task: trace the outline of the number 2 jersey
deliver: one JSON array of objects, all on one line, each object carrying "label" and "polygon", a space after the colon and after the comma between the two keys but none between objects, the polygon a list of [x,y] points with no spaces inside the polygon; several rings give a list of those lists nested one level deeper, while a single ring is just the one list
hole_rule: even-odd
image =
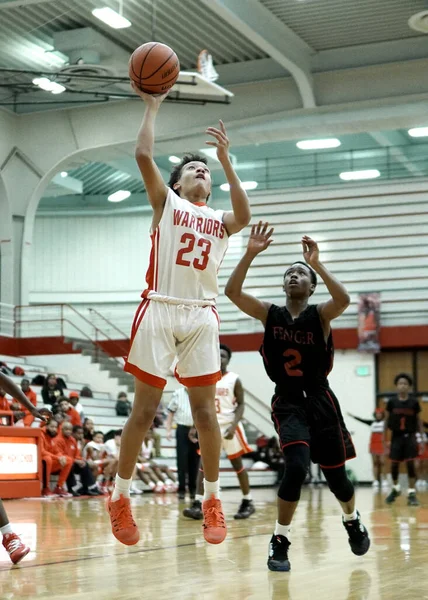
[{"label": "number 2 jersey", "polygon": [[316,305],[310,305],[294,320],[286,307],[272,305],[269,310],[266,322],[263,344],[260,349],[266,371],[271,380],[276,384],[275,393],[285,398],[299,397],[316,394],[317,390],[329,388],[327,377],[332,368],[334,351],[331,330],[326,343],[320,317]]},{"label": "number 2 jersey", "polygon": [[172,190],[168,189],[162,217],[155,231],[151,233],[152,246],[149,265],[146,276],[147,287],[142,296],[146,298],[168,301],[172,299],[194,300],[200,303],[204,301],[213,302],[218,295],[218,285],[217,274],[228,246],[228,236],[223,221],[224,211],[213,209],[202,203],[194,204],[180,197]]}]

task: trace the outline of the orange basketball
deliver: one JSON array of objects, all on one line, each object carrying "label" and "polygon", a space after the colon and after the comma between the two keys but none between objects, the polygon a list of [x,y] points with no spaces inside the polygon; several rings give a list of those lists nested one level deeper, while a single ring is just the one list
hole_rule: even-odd
[{"label": "orange basketball", "polygon": [[129,76],[142,91],[151,94],[162,94],[168,91],[175,83],[179,75],[180,70],[180,66],[178,58],[174,51],[169,46],[155,42],[149,42],[142,45],[135,50],[131,56],[129,62]]}]

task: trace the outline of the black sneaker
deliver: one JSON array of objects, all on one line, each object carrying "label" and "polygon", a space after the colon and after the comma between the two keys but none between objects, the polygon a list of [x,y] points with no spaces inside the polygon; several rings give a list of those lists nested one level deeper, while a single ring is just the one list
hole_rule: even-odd
[{"label": "black sneaker", "polygon": [[178,495],[178,499],[180,500],[184,500],[185,498],[185,492],[183,492],[179,491],[177,495]]},{"label": "black sneaker", "polygon": [[182,514],[186,517],[196,520],[201,520],[203,517],[202,508],[202,504],[199,500],[194,500],[191,507],[186,508],[184,509]]},{"label": "black sneaker", "polygon": [[243,499],[237,513],[234,515],[234,519],[246,519],[250,517],[255,511],[255,508],[252,500],[244,499]]},{"label": "black sneaker", "polygon": [[391,504],[396,501],[395,500],[397,497],[401,495],[401,491],[398,491],[393,488],[392,489],[388,496],[386,497],[385,501],[387,504]]},{"label": "black sneaker", "polygon": [[370,545],[370,539],[367,530],[361,521],[360,514],[357,510],[357,519],[349,521],[345,521],[342,519],[344,526],[348,534],[349,540],[348,540],[352,551],[355,555],[362,556],[368,552]]},{"label": "black sneaker", "polygon": [[419,506],[420,504],[416,496],[416,493],[414,492],[408,494],[408,498],[407,503],[408,506]]},{"label": "black sneaker", "polygon": [[269,555],[267,563],[269,570],[274,571],[290,571],[290,563],[288,559],[288,550],[290,546],[290,543],[286,537],[281,535],[273,535],[269,544]]}]

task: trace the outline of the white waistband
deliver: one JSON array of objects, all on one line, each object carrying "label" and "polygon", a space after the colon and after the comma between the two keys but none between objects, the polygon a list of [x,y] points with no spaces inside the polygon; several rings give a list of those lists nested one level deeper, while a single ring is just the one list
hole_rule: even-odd
[{"label": "white waistband", "polygon": [[215,306],[215,300],[206,300],[192,299],[171,297],[160,294],[154,291],[150,291],[147,296],[148,299],[153,301],[162,302],[174,305],[195,306],[201,307],[208,306]]}]

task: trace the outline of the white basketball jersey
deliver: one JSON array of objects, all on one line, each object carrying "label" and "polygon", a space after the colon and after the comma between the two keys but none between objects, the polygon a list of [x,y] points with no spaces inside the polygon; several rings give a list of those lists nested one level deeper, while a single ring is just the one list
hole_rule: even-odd
[{"label": "white basketball jersey", "polygon": [[379,421],[375,420],[371,425],[371,432],[374,433],[383,433],[384,431],[384,420]]},{"label": "white basketball jersey", "polygon": [[216,396],[215,401],[216,405],[217,419],[220,425],[233,422],[236,408],[236,400],[234,392],[236,381],[239,376],[235,373],[228,371],[216,385]]},{"label": "white basketball jersey", "polygon": [[213,301],[218,295],[217,273],[228,247],[228,236],[222,220],[224,211],[212,209],[204,204],[194,204],[178,196],[173,190],[169,189],[160,223],[151,235],[152,245],[149,267],[146,276],[147,287],[142,297],[154,298],[164,296],[171,298],[202,301],[207,300]]}]

